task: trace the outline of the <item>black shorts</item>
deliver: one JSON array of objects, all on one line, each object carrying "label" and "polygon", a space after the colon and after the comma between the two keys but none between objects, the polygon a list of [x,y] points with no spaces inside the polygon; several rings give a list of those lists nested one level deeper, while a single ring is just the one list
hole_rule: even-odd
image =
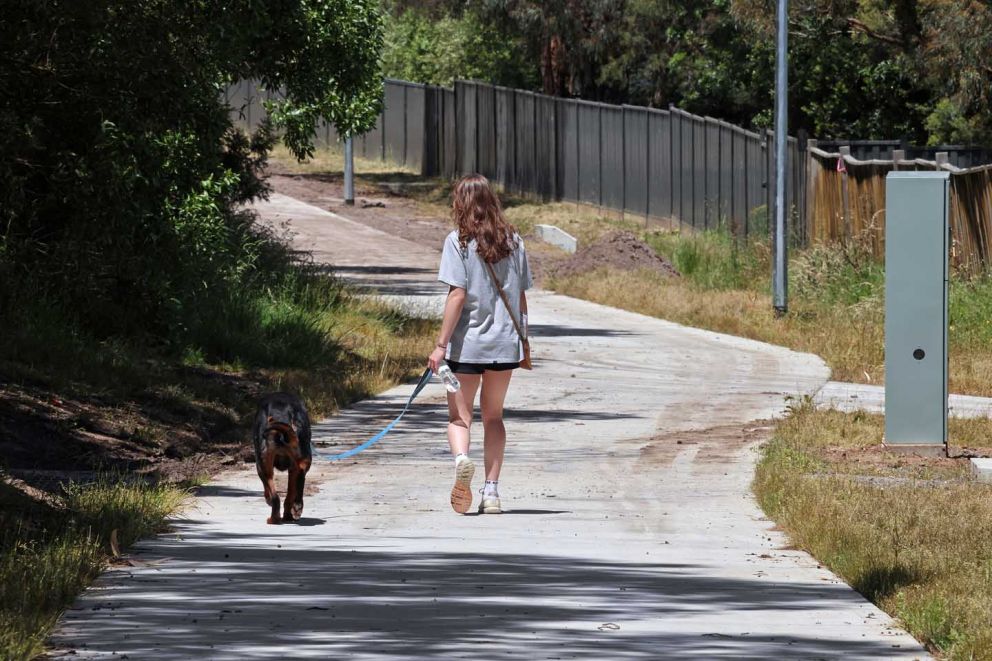
[{"label": "black shorts", "polygon": [[480,375],[487,371],[504,371],[516,369],[520,366],[520,362],[513,362],[472,363],[460,362],[452,360],[446,360],[446,362],[453,372],[457,374],[467,374]]}]

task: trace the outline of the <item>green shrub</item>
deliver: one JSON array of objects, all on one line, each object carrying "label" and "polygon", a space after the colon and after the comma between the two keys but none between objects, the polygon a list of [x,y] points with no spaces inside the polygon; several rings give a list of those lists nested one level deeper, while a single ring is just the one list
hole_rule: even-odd
[{"label": "green shrub", "polygon": [[455,79],[470,79],[487,81],[510,87],[533,88],[539,83],[536,66],[520,58],[519,38],[514,38],[491,23],[482,22],[472,11],[456,16],[447,15],[435,17],[419,9],[409,9],[389,15],[386,25],[385,47],[382,60],[385,76],[428,84],[451,85]]},{"label": "green shrub", "polygon": [[827,306],[839,305],[848,306],[871,300],[880,303],[884,295],[884,265],[872,255],[869,244],[856,240],[848,243],[818,244],[800,252],[791,265],[790,278],[795,297]]},{"label": "green shrub", "polygon": [[705,289],[723,290],[749,287],[760,281],[759,287],[765,288],[767,262],[762,244],[754,241],[741,241],[724,228],[697,233],[652,233],[647,236],[647,242],[660,254],[666,257],[682,275],[696,285]]},{"label": "green shrub", "polygon": [[[26,301],[45,300],[72,327],[98,340],[125,337],[169,343],[193,326],[201,312],[263,289],[266,283],[266,237],[251,226],[251,217],[239,210],[266,190],[259,176],[276,136],[267,123],[249,135],[234,129],[221,92],[233,80],[254,78],[285,90],[285,99],[274,101],[269,109],[287,144],[298,157],[312,152],[313,127],[323,117],[344,131],[359,131],[373,125],[380,106],[382,22],[376,0],[299,0],[232,12],[229,3],[134,0],[84,0],[68,3],[8,3],[0,20],[0,78],[5,92],[0,99],[0,310],[9,311]],[[283,254],[276,275],[289,267]]]}]

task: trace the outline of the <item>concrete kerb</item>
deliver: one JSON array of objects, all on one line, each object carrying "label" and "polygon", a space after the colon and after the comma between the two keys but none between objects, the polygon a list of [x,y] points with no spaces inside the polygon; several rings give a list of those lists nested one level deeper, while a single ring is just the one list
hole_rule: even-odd
[{"label": "concrete kerb", "polygon": [[535,229],[536,233],[541,240],[556,246],[573,255],[577,250],[578,244],[577,239],[563,230],[553,225],[543,224],[536,224]]}]

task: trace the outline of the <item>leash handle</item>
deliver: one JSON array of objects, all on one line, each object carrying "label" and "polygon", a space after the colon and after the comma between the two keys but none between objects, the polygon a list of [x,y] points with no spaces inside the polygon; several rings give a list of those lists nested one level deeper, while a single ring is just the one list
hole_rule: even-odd
[{"label": "leash handle", "polygon": [[346,451],[338,453],[325,453],[319,452],[311,443],[313,456],[330,461],[335,461],[343,459],[359,454],[379,441],[398,423],[409,409],[414,400],[430,381],[433,374],[429,367],[423,374],[420,379],[399,415],[378,433],[360,445]]}]

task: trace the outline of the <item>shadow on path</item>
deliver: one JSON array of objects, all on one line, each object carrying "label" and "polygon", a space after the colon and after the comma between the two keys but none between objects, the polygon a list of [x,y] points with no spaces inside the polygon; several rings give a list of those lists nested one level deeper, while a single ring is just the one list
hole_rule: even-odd
[{"label": "shadow on path", "polygon": [[[203,533],[189,522],[183,525],[186,543],[160,539],[155,550],[174,558],[154,571],[137,572],[113,589],[91,595],[81,606],[90,612],[85,627],[74,627],[72,611],[67,616],[67,637],[75,648],[113,650],[140,658],[152,652],[158,658],[236,658],[240,655],[339,658],[352,653],[365,658],[448,658],[481,653],[487,658],[672,658],[744,655],[749,658],[818,658],[857,655],[878,658],[899,654],[901,650],[883,642],[831,639],[829,631],[820,631],[821,640],[799,635],[770,635],[757,611],[856,608],[860,598],[844,586],[781,584],[764,580],[707,577],[705,568],[684,564],[608,562],[530,554],[357,551],[331,540],[322,549],[294,550],[286,538],[281,549],[251,547],[255,535]],[[702,611],[719,611],[725,619],[719,631],[687,631],[679,621]],[[725,625],[739,618],[740,627]]]}]

